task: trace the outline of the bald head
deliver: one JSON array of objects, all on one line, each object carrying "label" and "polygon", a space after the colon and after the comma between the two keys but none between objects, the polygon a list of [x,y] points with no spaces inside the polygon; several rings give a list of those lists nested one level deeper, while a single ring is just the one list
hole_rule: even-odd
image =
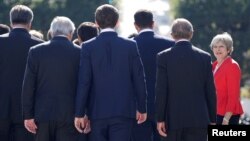
[{"label": "bald head", "polygon": [[173,21],[175,22],[173,22],[171,30],[172,30],[171,34],[172,36],[175,40],[184,39],[190,40],[192,38],[193,32],[193,27],[191,23],[187,20],[183,18],[179,18],[175,20]]}]

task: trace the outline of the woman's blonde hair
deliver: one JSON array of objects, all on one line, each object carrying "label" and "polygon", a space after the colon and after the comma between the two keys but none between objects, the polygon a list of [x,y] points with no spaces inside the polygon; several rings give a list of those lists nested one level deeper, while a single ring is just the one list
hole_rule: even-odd
[{"label": "woman's blonde hair", "polygon": [[221,34],[217,34],[212,40],[210,46],[211,49],[213,49],[213,47],[216,43],[221,42],[224,44],[225,44],[226,47],[229,52],[229,55],[231,55],[233,51],[233,42],[232,38],[230,34],[226,32],[225,32]]}]

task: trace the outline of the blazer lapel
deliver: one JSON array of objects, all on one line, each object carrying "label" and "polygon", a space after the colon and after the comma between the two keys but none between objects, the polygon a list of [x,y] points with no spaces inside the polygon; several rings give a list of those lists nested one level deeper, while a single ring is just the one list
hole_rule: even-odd
[{"label": "blazer lapel", "polygon": [[[214,74],[214,77],[218,77],[216,76],[219,75],[219,74],[225,72],[223,71],[222,71],[225,65],[229,63],[231,59],[231,57],[229,57],[224,60],[224,61],[219,67]],[[217,63],[216,61],[216,65],[213,67],[216,67]]]}]

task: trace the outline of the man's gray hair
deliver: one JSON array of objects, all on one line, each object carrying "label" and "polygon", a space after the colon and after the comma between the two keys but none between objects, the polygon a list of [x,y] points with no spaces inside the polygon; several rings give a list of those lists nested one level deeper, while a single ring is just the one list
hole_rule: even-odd
[{"label": "man's gray hair", "polygon": [[174,22],[173,22],[171,30],[172,30],[171,33],[175,38],[182,39],[191,39],[192,37],[193,31],[193,27],[191,23],[186,19],[182,18],[177,18],[179,19],[174,20]]},{"label": "man's gray hair", "polygon": [[49,30],[52,37],[60,35],[66,36],[71,35],[74,33],[75,27],[74,23],[67,17],[62,16],[59,16],[55,17],[51,23],[51,25]]}]

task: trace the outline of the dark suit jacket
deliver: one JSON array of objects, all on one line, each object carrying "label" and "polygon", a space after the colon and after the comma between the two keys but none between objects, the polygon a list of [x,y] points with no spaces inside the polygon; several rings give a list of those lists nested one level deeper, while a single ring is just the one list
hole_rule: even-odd
[{"label": "dark suit jacket", "polygon": [[116,32],[103,32],[98,36],[84,43],[82,47],[81,58],[81,62],[79,74],[79,80],[77,97],[76,110],[76,117],[82,117],[85,113],[85,109],[87,105],[87,101],[88,96],[91,100],[87,109],[91,119],[99,119],[115,117],[122,117],[135,118],[136,109],[142,113],[146,113],[146,90],[145,86],[144,73],[142,65],[135,41],[119,37]]},{"label": "dark suit jacket", "polygon": [[74,45],[65,37],[57,36],[51,39],[53,40],[35,46],[30,49],[26,68],[22,94],[23,102],[23,110],[24,118],[27,119],[35,118],[36,121],[70,121],[72,122],[74,118],[74,114],[75,100],[77,85],[78,75],[80,56],[80,47]]},{"label": "dark suit jacket", "polygon": [[157,71],[156,90],[157,120],[158,122],[165,121],[167,128],[171,130],[174,129],[178,129],[188,127],[202,127],[206,128],[209,123],[216,121],[216,99],[214,81],[212,71],[211,58],[209,54],[191,45],[191,43],[187,41],[181,41],[177,42],[175,46],[162,52],[158,54],[157,63]]},{"label": "dark suit jacket", "polygon": [[43,41],[30,35],[26,29],[18,28],[12,30],[9,34],[5,34],[0,36],[0,120],[9,120],[17,122],[23,122],[21,114],[21,91],[25,68],[28,52],[31,46],[38,44],[43,42]]},{"label": "dark suit jacket", "polygon": [[155,91],[156,71],[156,57],[157,53],[166,49],[174,45],[175,42],[171,40],[164,38],[163,37],[156,34],[152,31],[146,31],[139,34],[139,35],[134,38],[134,40],[136,40],[140,54],[142,60],[146,78],[146,83],[148,95],[147,98],[147,113],[148,119],[155,119],[154,113],[155,109]]}]

